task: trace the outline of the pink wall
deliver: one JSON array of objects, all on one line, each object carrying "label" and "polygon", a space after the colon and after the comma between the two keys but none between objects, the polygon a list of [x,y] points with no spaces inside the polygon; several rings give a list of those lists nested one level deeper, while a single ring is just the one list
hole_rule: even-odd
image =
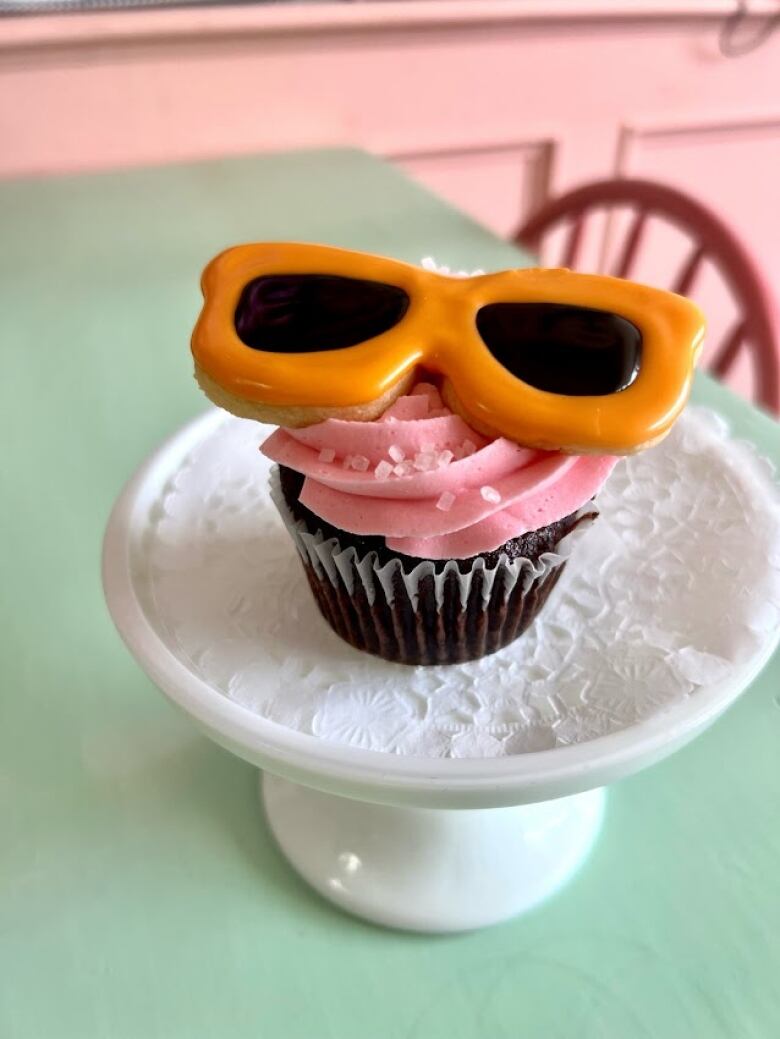
[{"label": "pink wall", "polygon": [[[771,278],[780,275],[780,219],[775,186],[780,178],[780,32],[745,57],[725,58],[718,49],[719,32],[734,0],[478,0],[204,8],[4,20],[0,42],[0,175],[9,176],[162,162],[312,145],[359,145],[389,157],[500,233],[507,233],[547,195],[594,178],[622,173],[654,177],[685,187],[729,217],[757,251]],[[751,0],[756,16],[745,30],[760,26],[759,13],[779,10],[776,0]],[[659,242],[655,253],[662,270],[672,262],[673,242]],[[725,303],[716,294],[710,308],[719,319]]]}]

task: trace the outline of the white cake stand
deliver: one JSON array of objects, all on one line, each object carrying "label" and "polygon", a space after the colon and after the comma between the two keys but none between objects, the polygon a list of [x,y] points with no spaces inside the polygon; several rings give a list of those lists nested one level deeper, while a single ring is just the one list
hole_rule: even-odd
[{"label": "white cake stand", "polygon": [[[159,606],[149,592],[147,567],[149,530],[161,497],[196,444],[218,434],[223,418],[210,412],[185,428],[159,449],[126,486],[114,509],[105,536],[103,563],[104,588],[111,616],[132,654],[157,686],[216,742],[262,770],[261,790],[271,830],[291,864],[318,891],[350,912],[392,927],[434,932],[467,930],[502,921],[535,905],[558,890],[584,861],[598,834],[604,812],[605,785],[653,764],[684,745],[711,724],[747,687],[774,651],[777,627],[770,627],[747,657],[692,695],[638,722],[596,738],[547,750],[496,757],[438,758],[366,750],[282,725],[233,701],[200,673],[192,660],[160,626]],[[346,646],[343,651],[359,657],[362,683],[374,681],[364,655]],[[298,635],[305,653],[306,631]],[[202,595],[210,594],[205,575]]]}]

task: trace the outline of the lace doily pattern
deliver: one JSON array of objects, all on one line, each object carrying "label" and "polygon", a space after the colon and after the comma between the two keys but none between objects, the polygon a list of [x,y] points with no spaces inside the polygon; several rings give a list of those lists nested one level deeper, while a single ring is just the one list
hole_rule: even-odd
[{"label": "lace doily pattern", "polygon": [[171,473],[149,513],[136,564],[149,618],[169,647],[191,670],[230,699],[274,722],[333,742],[397,754],[436,757],[485,757],[517,754],[590,740],[644,720],[719,680],[758,651],[776,629],[780,616],[780,499],[770,466],[748,445],[732,440],[724,423],[711,412],[691,407],[660,446],[621,461],[599,497],[600,518],[577,545],[564,575],[539,619],[517,642],[494,655],[471,663],[413,668],[368,656],[343,643],[320,616],[307,585],[297,552],[268,493],[268,465],[256,449],[268,430],[254,423],[225,416]]}]

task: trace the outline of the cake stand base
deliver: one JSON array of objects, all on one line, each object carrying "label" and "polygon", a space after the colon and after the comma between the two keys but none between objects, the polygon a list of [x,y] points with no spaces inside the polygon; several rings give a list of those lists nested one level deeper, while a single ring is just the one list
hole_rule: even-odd
[{"label": "cake stand base", "polygon": [[458,932],[504,921],[537,905],[560,888],[580,866],[594,843],[603,815],[605,796],[603,788],[526,806],[473,810],[444,810],[386,806],[347,799],[295,784],[267,773],[261,776],[261,790],[269,824],[281,849],[296,871],[321,894],[353,914],[386,926],[424,932]]}]

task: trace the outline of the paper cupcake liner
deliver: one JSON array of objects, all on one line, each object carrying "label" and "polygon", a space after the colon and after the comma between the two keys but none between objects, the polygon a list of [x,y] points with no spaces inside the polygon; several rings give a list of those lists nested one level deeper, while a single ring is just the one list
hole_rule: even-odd
[{"label": "paper cupcake liner", "polygon": [[598,512],[590,502],[575,514],[576,528],[562,538],[553,552],[544,552],[536,561],[526,558],[511,559],[502,552],[493,566],[477,556],[467,573],[461,573],[456,561],[448,560],[438,573],[433,561],[423,560],[407,573],[400,557],[381,563],[373,550],[361,556],[354,546],[342,546],[337,537],[325,538],[320,530],[311,532],[303,520],[295,520],[284,498],[277,468],[273,469],[270,482],[272,498],[298,550],[314,597],[323,616],[340,636],[355,647],[390,660],[411,664],[457,663],[478,658],[494,652],[516,639],[530,624],[552,591],[577,540]]}]

